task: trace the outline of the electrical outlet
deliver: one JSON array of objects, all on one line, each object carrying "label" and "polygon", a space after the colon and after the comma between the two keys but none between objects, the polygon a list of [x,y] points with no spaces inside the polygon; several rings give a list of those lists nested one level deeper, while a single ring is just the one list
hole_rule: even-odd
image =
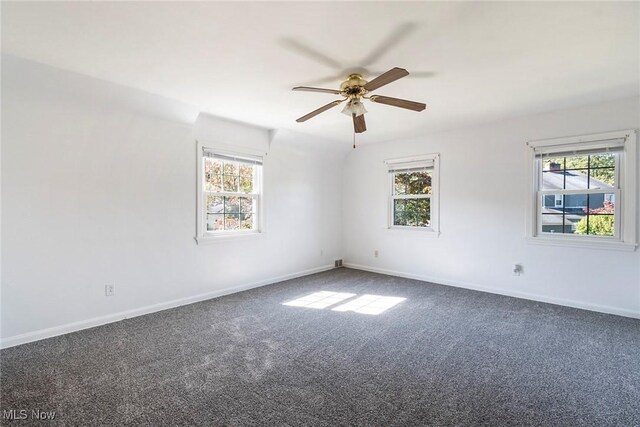
[{"label": "electrical outlet", "polygon": [[376,248],[374,251],[374,257],[377,258],[378,258],[379,254],[379,252]]},{"label": "electrical outlet", "polygon": [[115,285],[113,284],[108,284],[106,285],[105,286],[105,296],[109,297],[110,296],[114,296],[115,294]]},{"label": "electrical outlet", "polygon": [[518,276],[519,276],[524,272],[523,270],[523,266],[519,264],[515,264],[513,270],[513,275]]}]

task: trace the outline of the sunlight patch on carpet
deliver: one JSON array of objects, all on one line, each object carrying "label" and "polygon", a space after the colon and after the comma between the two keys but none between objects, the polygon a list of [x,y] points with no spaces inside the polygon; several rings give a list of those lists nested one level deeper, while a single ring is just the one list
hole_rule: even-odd
[{"label": "sunlight patch on carpet", "polygon": [[321,292],[316,292],[298,299],[284,303],[282,304],[284,305],[309,308],[322,309],[338,303],[354,296],[357,294],[348,293],[344,293],[325,291]]},{"label": "sunlight patch on carpet", "polygon": [[[406,300],[407,298],[365,294],[332,308],[331,310],[344,312],[351,311],[362,314],[377,315]],[[308,308],[323,309],[340,303],[348,299],[356,296],[357,294],[326,291],[322,291],[313,293],[297,299],[283,303],[283,305]]]},{"label": "sunlight patch on carpet", "polygon": [[364,314],[377,315],[406,300],[406,298],[400,297],[373,295],[366,294],[343,304],[332,309],[334,311],[353,311],[357,313]]}]

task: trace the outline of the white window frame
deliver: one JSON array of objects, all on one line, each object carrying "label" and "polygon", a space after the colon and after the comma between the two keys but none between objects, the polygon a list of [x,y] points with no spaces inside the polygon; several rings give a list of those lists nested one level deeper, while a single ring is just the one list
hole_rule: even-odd
[{"label": "white window frame", "polygon": [[[213,152],[224,156],[263,162],[262,152],[245,149],[240,149],[220,144],[208,144],[196,140],[197,161],[196,165],[197,173],[197,190],[196,235],[195,240],[199,245],[255,236],[261,236],[264,232],[264,216],[263,201],[264,197],[263,186],[263,170],[264,166],[261,164],[259,171],[254,182],[254,187],[257,191],[251,194],[237,193],[219,193],[209,192],[204,190],[204,167],[205,151]],[[256,200],[256,229],[248,230],[238,230],[208,231],[206,228],[206,204],[205,199],[208,194],[215,194],[227,196],[252,197]]]},{"label": "white window frame", "polygon": [[[527,159],[530,173],[527,210],[527,227],[526,236],[529,243],[539,244],[633,251],[637,248],[637,214],[636,210],[637,180],[637,130],[623,130],[593,134],[532,141],[527,142],[528,152]],[[588,150],[611,149],[618,148],[616,159],[616,188],[606,192],[615,194],[615,227],[614,236],[579,235],[560,233],[542,233],[542,194],[570,194],[587,193],[596,191],[602,194],[602,190],[542,190],[542,168],[539,156],[542,152],[550,154],[573,151],[577,154]]]},{"label": "white window frame", "polygon": [[[423,232],[425,236],[436,237],[440,236],[439,219],[439,169],[440,157],[439,153],[391,159],[385,160],[388,185],[388,229],[393,230],[401,230],[418,231]],[[399,198],[407,199],[416,198],[428,198],[431,200],[430,205],[430,227],[408,226],[402,226],[394,225],[394,200]],[[406,195],[400,196],[394,194],[394,170],[403,169],[423,168],[421,167],[432,169],[432,183],[431,194],[427,195]]]}]

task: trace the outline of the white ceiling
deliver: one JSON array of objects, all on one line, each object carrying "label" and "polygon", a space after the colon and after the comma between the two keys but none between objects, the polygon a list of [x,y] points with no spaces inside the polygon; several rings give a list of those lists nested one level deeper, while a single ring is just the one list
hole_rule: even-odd
[{"label": "white ceiling", "polygon": [[324,2],[320,3],[262,2],[253,3],[181,2],[45,2],[2,2],[2,52],[140,89],[192,104],[211,114],[273,128],[284,128],[341,141],[352,140],[352,121],[335,108],[299,125],[294,119],[337,98],[333,95],[290,91],[293,86],[307,83],[336,89],[342,76],[361,67],[369,78],[396,65],[416,74],[377,90],[378,94],[425,102],[428,110],[418,113],[388,106],[367,104],[367,132],[359,136],[360,143],[375,142],[602,101],[638,94],[640,74],[640,3],[528,2]]}]

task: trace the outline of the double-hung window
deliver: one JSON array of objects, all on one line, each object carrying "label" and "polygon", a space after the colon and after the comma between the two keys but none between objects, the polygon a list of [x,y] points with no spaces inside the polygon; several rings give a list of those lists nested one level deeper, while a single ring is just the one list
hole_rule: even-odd
[{"label": "double-hung window", "polygon": [[256,233],[261,231],[262,158],[253,156],[230,153],[204,147],[199,147],[201,151],[199,181],[198,238],[229,236],[244,234]]},{"label": "double-hung window", "polygon": [[556,242],[599,247],[635,248],[635,217],[636,131],[622,131],[602,134],[529,142],[533,167],[533,190],[530,236],[539,241]]},{"label": "double-hung window", "polygon": [[390,195],[389,200],[389,228],[419,229],[431,231],[437,234],[439,230],[438,223],[438,174],[439,158],[437,154],[409,158],[386,160],[388,170]]}]

